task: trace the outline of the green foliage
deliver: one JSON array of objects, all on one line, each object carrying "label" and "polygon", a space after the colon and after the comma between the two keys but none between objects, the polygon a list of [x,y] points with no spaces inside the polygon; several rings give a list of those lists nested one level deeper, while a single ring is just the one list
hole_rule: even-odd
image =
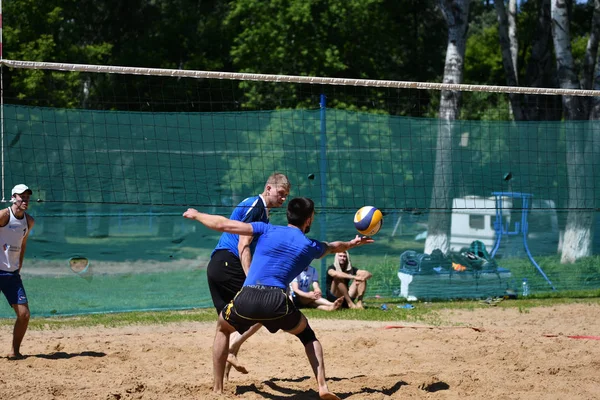
[{"label": "green foliage", "polygon": [[[167,1],[139,0],[129,1],[113,0],[97,1],[51,0],[40,2],[27,0],[6,3],[4,10],[4,56],[11,59],[40,61],[170,68],[228,69],[229,35],[221,23],[227,9],[226,2],[219,0],[198,2],[190,0],[171,0]],[[132,91],[142,98],[155,98],[154,89],[145,84],[129,82],[123,86],[116,77],[97,74],[55,73],[20,69],[4,73],[6,96],[24,104],[72,108],[86,108],[117,109],[130,106],[117,99],[122,96],[132,103],[139,100],[127,98]],[[181,90],[179,97],[186,98],[190,90]],[[105,93],[111,93],[115,97],[107,99]]]},{"label": "green foliage", "polygon": [[498,38],[498,29],[497,25],[482,28],[481,33],[469,35],[465,56],[464,83],[500,85],[505,84],[504,72],[501,53]]},{"label": "green foliage", "polygon": [[[153,67],[214,70],[372,79],[441,82],[447,38],[444,22],[436,0],[405,0],[394,2],[379,0],[274,0],[198,1],[188,0],[102,0],[53,0],[43,1],[25,0],[4,4],[4,58],[12,59]],[[176,110],[186,103],[185,108],[201,107],[194,85],[178,83],[167,101],[162,93],[145,82],[131,80],[125,85],[116,77],[94,74],[46,73],[30,70],[12,70],[5,73],[5,98],[22,104],[107,109],[145,109]],[[435,117],[438,111],[439,92],[421,92],[399,96],[393,105],[381,92],[366,89],[344,94],[330,87],[287,86],[253,82],[240,82],[241,94],[233,94],[225,99],[228,109],[315,108],[321,93],[328,94],[328,107],[359,111]],[[492,2],[472,2],[464,77],[465,83],[505,84],[497,35],[496,13]],[[520,83],[526,85],[524,78],[535,33],[539,1],[526,0],[519,3],[518,22]],[[461,119],[509,119],[507,99],[491,94],[486,101],[464,95]],[[579,70],[591,22],[591,5],[575,2],[571,6],[573,51]],[[132,92],[137,99],[119,100],[130,97]]]},{"label": "green foliage", "polygon": [[[352,53],[355,45],[361,46],[350,41],[328,40],[338,35],[348,40],[357,33],[357,26],[376,26],[373,22],[380,16],[376,5],[382,2],[378,0],[360,1],[335,1],[327,2],[317,1],[281,0],[268,2],[252,0],[238,0],[228,17],[226,23],[240,26],[240,33],[236,38],[232,53],[234,63],[241,71],[250,72],[291,73],[310,75],[335,76],[349,67],[343,53]],[[374,39],[378,37],[372,32],[363,32]],[[368,44],[368,37],[362,37],[360,43]],[[334,32],[327,31],[330,26]],[[324,70],[330,74],[323,75]],[[380,28],[375,29],[380,33]]]},{"label": "green foliage", "polygon": [[[11,59],[39,61],[63,61],[71,52],[81,53],[79,46],[75,46],[67,33],[69,24],[66,19],[64,6],[59,1],[49,2],[24,1],[8,3],[4,10],[3,44],[4,56]],[[52,103],[57,106],[70,107],[78,105],[80,86],[79,74],[63,74],[46,72],[38,70],[21,70],[12,71],[4,77],[8,80],[9,92],[13,92],[14,97],[21,100],[26,99],[50,98]],[[110,45],[93,48],[96,53],[109,49]]]},{"label": "green foliage", "polygon": [[[268,2],[252,0],[241,0],[235,2],[225,22],[230,29],[237,32],[231,52],[235,69],[240,71],[278,74],[379,79],[427,80],[426,75],[438,76],[443,64],[443,59],[434,57],[435,51],[443,49],[444,37],[429,27],[439,24],[441,15],[434,11],[435,4],[431,1],[419,1],[419,12],[428,14],[430,18],[418,18],[414,1],[395,2],[346,0],[323,1],[319,0],[283,0]],[[242,88],[247,89],[245,106],[252,108],[268,108],[281,107],[283,98],[283,107],[314,106],[316,102],[296,87],[279,87],[280,92],[273,92],[271,85],[245,81]],[[331,96],[330,107],[356,109],[356,101],[345,101],[337,96]],[[371,109],[386,108],[377,99],[373,99]]]}]

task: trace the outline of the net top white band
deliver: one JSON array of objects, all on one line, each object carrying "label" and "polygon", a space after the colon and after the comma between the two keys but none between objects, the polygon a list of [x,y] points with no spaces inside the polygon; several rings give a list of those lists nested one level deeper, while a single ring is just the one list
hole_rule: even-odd
[{"label": "net top white band", "polygon": [[42,62],[10,60],[0,60],[1,65],[13,68],[28,69],[43,69],[97,73],[111,73],[133,75],[184,77],[202,79],[215,79],[261,81],[270,82],[297,83],[349,86],[382,87],[404,89],[441,90],[479,92],[511,93],[535,95],[558,95],[594,97],[600,95],[599,91],[593,90],[550,88],[542,88],[503,86],[419,82],[336,78],[246,73],[168,69],[113,66]]}]

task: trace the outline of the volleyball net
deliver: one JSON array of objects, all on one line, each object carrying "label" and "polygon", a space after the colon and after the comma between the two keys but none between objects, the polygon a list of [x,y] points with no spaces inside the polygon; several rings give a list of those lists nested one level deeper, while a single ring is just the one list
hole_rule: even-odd
[{"label": "volleyball net", "polygon": [[[596,150],[599,127],[595,121],[561,121],[563,94],[587,101],[594,92],[324,78],[46,63],[3,60],[2,153],[3,199],[8,200],[13,185],[24,182],[34,191],[30,212],[37,221],[27,249],[24,269],[33,313],[42,315],[211,306],[204,270],[219,235],[181,217],[187,207],[228,216],[239,201],[262,192],[266,178],[274,172],[285,172],[292,184],[291,197],[304,196],[314,199],[318,214],[310,236],[328,241],[354,237],[353,213],[366,204],[382,209],[386,220],[375,244],[351,251],[353,264],[376,273],[367,295],[397,297],[418,289],[418,298],[485,297],[518,288],[521,278],[528,277],[534,293],[552,289],[531,265],[527,251],[541,264],[556,265],[545,270],[558,291],[600,288],[600,276],[591,261],[559,267],[560,237],[575,198],[579,209],[595,217],[598,182]],[[402,261],[405,251],[423,252],[431,212],[449,214],[450,250],[457,252],[480,240],[491,254],[501,235],[494,257],[500,272],[460,274],[418,258],[416,271]],[[438,118],[441,91],[460,91],[463,97],[460,119],[449,121]],[[521,94],[532,121],[512,121],[508,93]],[[439,174],[451,179],[444,197],[431,201]],[[574,185],[568,171],[573,160],[583,169]],[[285,224],[285,210],[272,210],[272,223]],[[450,134],[449,148],[440,148],[441,131]],[[582,158],[572,159],[572,143],[578,145]],[[331,258],[316,265],[322,277]],[[80,260],[90,261],[78,270],[70,268]],[[600,253],[600,241],[592,244],[592,254]],[[23,86],[23,75],[36,84]],[[440,152],[448,157],[446,164],[439,162]],[[397,275],[404,268],[404,283]],[[523,234],[528,246],[524,251]]]}]

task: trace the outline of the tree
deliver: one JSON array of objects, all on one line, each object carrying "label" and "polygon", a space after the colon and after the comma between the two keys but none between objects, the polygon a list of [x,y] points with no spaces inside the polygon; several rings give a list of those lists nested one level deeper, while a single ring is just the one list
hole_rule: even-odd
[{"label": "tree", "polygon": [[[587,158],[586,148],[593,139],[593,130],[585,127],[581,121],[589,118],[590,103],[588,99],[581,97],[567,95],[563,97],[563,105],[565,114],[567,133],[567,149],[566,153],[568,184],[568,214],[563,243],[561,263],[571,263],[582,257],[591,255],[593,237],[594,207],[594,200],[593,185],[589,182],[593,177],[593,172]],[[569,1],[565,0],[552,0],[551,7],[553,39],[560,87],[567,89],[578,89],[582,88],[575,66],[572,51],[570,30]],[[584,65],[584,77],[581,82],[590,87],[594,70],[589,66],[596,57],[598,44],[598,19],[597,15],[600,11],[600,1],[595,0],[594,15],[592,26],[592,33],[589,38]]]},{"label": "tree", "polygon": [[[507,13],[503,0],[496,0],[494,3],[498,14],[499,34],[504,70],[506,78],[506,83],[510,86],[518,86],[518,66],[517,61],[518,57],[518,45],[516,29],[516,0],[509,0],[509,12]],[[522,107],[522,100],[520,95],[513,93],[509,95],[512,113],[516,120],[524,120],[524,113]]]},{"label": "tree", "polygon": [[[519,0],[495,1],[491,9],[487,9],[476,1],[470,12],[480,16],[471,18],[465,65],[465,83],[538,87],[557,87],[556,71],[553,57],[550,9],[550,0]],[[508,96],[494,93],[468,93],[464,94],[461,116],[468,119],[525,120],[560,120],[562,116],[559,97],[555,96],[512,94]],[[506,114],[505,109],[507,101],[511,114]],[[489,12],[493,13],[493,19],[488,16]],[[577,14],[578,21],[584,16]]]},{"label": "tree", "polygon": [[[430,212],[428,224],[428,234],[425,245],[425,252],[430,254],[433,250],[438,249],[445,253],[449,248],[448,231],[449,233],[453,186],[453,176],[452,159],[454,122],[457,118],[459,112],[460,92],[447,90],[443,90],[441,96],[439,117],[440,121],[436,150],[436,159],[434,173],[434,183],[430,207]],[[448,38],[443,82],[457,84],[462,83],[464,59],[466,47],[466,37],[468,25],[469,0],[440,0],[441,9],[448,26]]]},{"label": "tree", "polygon": [[[233,4],[225,23],[230,31],[236,32],[231,52],[233,64],[236,71],[243,72],[347,78],[428,81],[438,80],[442,65],[439,55],[444,49],[444,38],[437,28],[442,18],[435,12],[436,0],[405,0],[397,2],[378,0],[287,0],[262,1],[258,0],[238,0]],[[244,106],[249,109],[260,109],[314,107],[320,94],[307,86],[242,82],[246,95]],[[324,87],[316,90],[336,92],[328,97],[328,107],[351,109],[382,109],[395,114],[405,114],[413,110],[416,102],[423,102],[414,96],[402,98],[403,104],[390,111],[382,97],[383,90],[347,89]],[[427,92],[419,92],[420,96],[427,96]]]}]

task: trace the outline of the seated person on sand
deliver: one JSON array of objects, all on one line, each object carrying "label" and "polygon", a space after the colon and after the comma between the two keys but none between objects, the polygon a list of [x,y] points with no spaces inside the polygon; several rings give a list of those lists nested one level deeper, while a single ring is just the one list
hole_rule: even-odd
[{"label": "seated person on sand", "polygon": [[341,297],[332,302],[322,297],[322,292],[318,283],[318,275],[316,269],[309,265],[297,276],[293,280],[290,284],[290,298],[294,303],[297,308],[315,308],[327,311],[332,311],[340,308],[345,298]]},{"label": "seated person on sand", "polygon": [[348,252],[342,252],[336,253],[333,265],[328,267],[326,280],[327,290],[327,300],[333,301],[342,296],[345,300],[341,307],[354,309],[356,308],[360,309],[364,308],[362,300],[367,288],[367,280],[371,278],[372,274],[365,270],[360,270],[352,266]]}]

